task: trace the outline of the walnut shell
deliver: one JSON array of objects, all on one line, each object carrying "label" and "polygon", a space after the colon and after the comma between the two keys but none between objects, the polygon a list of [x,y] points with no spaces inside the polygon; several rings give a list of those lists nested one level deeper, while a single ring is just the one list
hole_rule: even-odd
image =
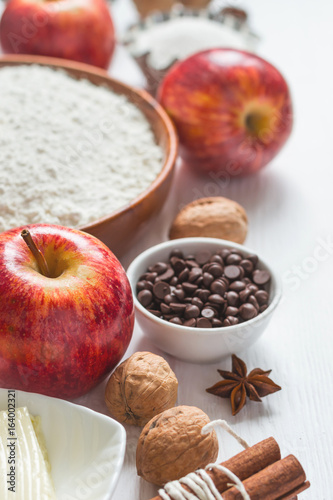
[{"label": "walnut shell", "polygon": [[149,352],[137,352],[118,366],[111,376],[107,384],[105,392],[105,401],[112,416],[120,422],[133,425],[143,426],[154,416],[174,406],[177,398],[178,382],[174,373],[166,361],[162,357]]},{"label": "walnut shell", "polygon": [[178,479],[199,468],[204,468],[208,463],[216,461],[218,453],[218,442],[215,430],[203,436],[200,431],[210,421],[208,416],[199,408],[188,406],[179,406],[163,412],[149,421],[142,431],[137,446],[136,458],[137,474],[151,483],[161,486],[169,481]]},{"label": "walnut shell", "polygon": [[247,216],[244,208],[235,201],[222,197],[211,197],[209,198],[202,198],[194,201],[187,205],[178,213],[171,226],[169,235],[170,239],[189,237],[210,237],[224,239],[240,243],[244,242],[247,234],[248,222]]},{"label": "walnut shell", "polygon": [[180,0],[180,2],[177,0],[134,0],[137,9],[141,16],[144,17],[157,11],[161,12],[165,12],[170,10],[175,3],[182,3],[186,7],[194,9],[200,9],[206,7],[210,0]]}]

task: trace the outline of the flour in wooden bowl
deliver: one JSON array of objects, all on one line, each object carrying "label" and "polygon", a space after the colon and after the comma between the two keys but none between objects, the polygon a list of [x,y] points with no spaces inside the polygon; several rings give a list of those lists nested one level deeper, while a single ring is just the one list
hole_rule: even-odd
[{"label": "flour in wooden bowl", "polygon": [[106,88],[94,85],[86,80],[75,80],[63,71],[35,65],[21,65],[0,68],[0,231],[31,223],[52,223],[74,227],[83,226],[111,213],[127,204],[145,190],[156,178],[162,167],[163,151],[156,143],[149,123],[139,109],[124,96],[117,94]]}]

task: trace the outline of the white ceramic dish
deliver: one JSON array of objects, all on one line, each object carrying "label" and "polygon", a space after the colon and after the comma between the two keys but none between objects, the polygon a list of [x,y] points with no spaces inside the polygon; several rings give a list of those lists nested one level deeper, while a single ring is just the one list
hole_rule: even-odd
[{"label": "white ceramic dish", "polygon": [[182,360],[198,363],[204,363],[215,362],[233,353],[241,352],[250,346],[261,336],[268,324],[281,296],[281,290],[275,271],[260,258],[259,268],[269,270],[271,274],[269,307],[256,317],[248,321],[234,326],[217,328],[193,328],[175,325],[155,316],[142,306],[136,297],[136,284],[140,276],[145,273],[148,267],[159,261],[167,261],[170,253],[174,248],[179,248],[186,254],[192,254],[204,249],[215,251],[224,248],[237,248],[245,255],[257,253],[245,247],[229,241],[210,238],[185,238],[164,242],[149,249],[140,254],[131,264],[128,269],[127,274],[133,290],[136,312],[136,317],[144,333],[148,335],[155,345],[164,351]]},{"label": "white ceramic dish", "polygon": [[[29,411],[33,415],[40,415],[52,471],[52,476],[58,500],[110,500],[120,473],[125,453],[126,435],[124,428],[117,422],[108,417],[81,406],[58,399],[37,394],[20,391],[16,391],[16,407],[27,406]],[[0,410],[7,410],[8,389],[0,389]]]}]

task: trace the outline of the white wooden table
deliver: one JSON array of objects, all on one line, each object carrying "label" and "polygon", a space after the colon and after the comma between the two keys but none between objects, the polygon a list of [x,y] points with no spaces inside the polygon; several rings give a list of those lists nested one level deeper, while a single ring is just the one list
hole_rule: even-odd
[{"label": "white wooden table", "polygon": [[[124,260],[125,266],[143,249],[166,238],[170,222],[181,205],[200,196],[223,195],[240,202],[247,211],[250,223],[246,244],[274,265],[280,274],[284,287],[284,297],[263,337],[249,350],[241,355],[249,367],[272,368],[272,379],[282,386],[283,390],[264,399],[262,403],[249,402],[236,417],[232,417],[229,402],[205,393],[205,388],[218,381],[217,368],[230,369],[230,360],[206,366],[187,364],[164,354],[179,379],[178,404],[194,405],[204,410],[211,419],[224,418],[251,444],[273,435],[281,447],[282,455],[295,454],[301,462],[313,486],[301,495],[301,499],[331,500],[333,496],[332,465],[333,435],[332,429],[333,413],[333,309],[332,305],[333,255],[333,203],[332,199],[333,169],[333,97],[332,32],[333,5],[324,0],[298,2],[253,0],[234,3],[247,9],[251,17],[251,25],[262,38],[258,52],[279,68],[289,83],[294,101],[295,121],[292,136],[283,150],[262,173],[221,186],[196,176],[178,166],[174,187],[162,214],[146,228],[144,236]],[[136,445],[140,430],[127,426],[127,451],[124,466],[112,500],[148,500],[156,494],[156,488],[137,477],[135,465]],[[118,52],[110,72],[138,86],[141,82],[140,75],[128,60]],[[138,350],[147,350],[161,354],[146,338],[137,324],[126,357]],[[114,7],[114,16],[120,29],[132,15],[128,0],[118,0]],[[104,386],[100,387],[79,401],[107,414],[103,401]],[[220,434],[220,460],[228,458],[241,450],[229,435]],[[186,191],[181,181],[186,178]]]},{"label": "white wooden table", "polygon": [[[331,500],[333,496],[332,465],[333,435],[332,431],[333,411],[332,363],[333,357],[333,226],[332,222],[333,148],[333,63],[333,5],[327,1],[247,0],[241,3],[235,0],[234,4],[245,7],[251,15],[251,25],[262,38],[258,52],[279,68],[290,84],[295,110],[295,124],[291,139],[276,159],[261,174],[230,182],[226,187],[196,176],[179,165],[173,189],[162,213],[146,227],[140,242],[133,242],[133,248],[123,261],[125,266],[143,249],[167,238],[167,230],[173,217],[181,205],[201,196],[220,195],[229,197],[241,203],[247,211],[250,223],[247,245],[276,267],[281,276],[284,286],[284,297],[263,337],[242,356],[250,369],[255,367],[272,368],[272,379],[282,386],[283,390],[264,399],[262,404],[250,401],[236,417],[231,416],[229,401],[207,394],[204,390],[219,379],[217,368],[230,369],[230,359],[213,365],[197,365],[185,363],[164,355],[177,375],[179,382],[178,404],[199,406],[211,419],[224,418],[252,445],[269,436],[274,436],[280,445],[283,456],[294,454],[299,458],[312,484],[311,489],[300,495],[301,499]],[[112,500],[148,500],[156,494],[157,489],[136,476],[135,453],[140,429],[127,426],[127,450],[124,466]],[[135,85],[142,83],[142,78],[131,60],[119,48],[109,72]],[[119,31],[134,17],[129,0],[117,0],[114,5],[114,15]],[[76,401],[107,414],[103,385]],[[126,357],[139,350],[148,350],[162,355],[146,338],[137,324]],[[229,435],[220,434],[220,460],[227,459],[241,450]]]}]

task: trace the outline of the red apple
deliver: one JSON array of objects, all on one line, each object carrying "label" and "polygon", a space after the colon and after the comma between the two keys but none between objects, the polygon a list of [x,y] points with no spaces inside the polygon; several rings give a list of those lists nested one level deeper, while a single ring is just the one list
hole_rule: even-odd
[{"label": "red apple", "polygon": [[124,354],[132,336],[134,317],[131,289],[123,268],[111,251],[95,237],[77,230],[53,225],[31,225],[27,227],[36,246],[45,257],[50,277],[44,276],[45,270],[20,235],[23,228],[17,228],[0,234],[0,387],[18,389],[60,397],[75,398],[87,392],[100,381],[116,366]]},{"label": "red apple", "polygon": [[104,0],[9,0],[5,8],[0,24],[0,39],[4,53],[29,54],[56,57],[76,60],[104,68],[108,67],[115,45],[115,37],[113,24],[108,6]]},{"label": "red apple", "polygon": [[158,98],[175,123],[179,136],[182,155],[188,160],[202,170],[214,173],[226,173],[230,176],[242,175],[258,171],[263,167],[278,153],[290,134],[292,126],[292,105],[287,83],[277,69],[265,60],[253,54],[233,49],[223,49],[219,48],[200,52],[174,65],[162,81],[158,94]]}]

